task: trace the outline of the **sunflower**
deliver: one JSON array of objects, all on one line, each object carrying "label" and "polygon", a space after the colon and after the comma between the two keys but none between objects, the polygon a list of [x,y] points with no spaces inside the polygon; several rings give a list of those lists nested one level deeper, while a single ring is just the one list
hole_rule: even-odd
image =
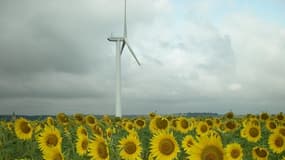
[{"label": "sunflower", "polygon": [[145,120],[141,118],[137,118],[135,121],[135,124],[136,128],[141,129],[145,127],[146,125],[146,124]]},{"label": "sunflower", "polygon": [[193,146],[196,141],[195,140],[191,135],[186,135],[188,136],[185,136],[182,142],[182,146],[185,152],[189,154],[189,151],[192,146]]},{"label": "sunflower", "polygon": [[172,119],[171,119],[170,123],[170,127],[174,130],[178,130],[178,125],[177,127],[178,119],[174,118]]},{"label": "sunflower", "polygon": [[169,115],[165,118],[169,121],[171,121],[174,117],[170,115]]},{"label": "sunflower", "polygon": [[37,142],[38,140],[40,150],[44,153],[53,148],[58,148],[61,152],[61,148],[62,138],[58,129],[53,126],[46,126],[43,131],[44,132],[41,132],[37,138]]},{"label": "sunflower", "polygon": [[54,119],[53,118],[49,116],[49,117],[46,118],[46,124],[49,125],[54,125]]},{"label": "sunflower", "polygon": [[218,118],[216,118],[212,121],[214,121],[214,127],[219,128],[221,124],[221,120]]},{"label": "sunflower", "polygon": [[230,119],[232,119],[234,117],[234,113],[231,111],[225,114],[225,118]]},{"label": "sunflower", "polygon": [[151,132],[154,133],[158,132],[159,131],[167,131],[169,127],[169,123],[167,119],[159,116],[154,117],[156,118],[151,119],[149,127]]},{"label": "sunflower", "polygon": [[14,128],[17,138],[24,140],[28,140],[32,138],[33,130],[32,126],[31,125],[28,120],[27,120],[24,118],[18,118],[20,119],[16,119]]},{"label": "sunflower", "polygon": [[208,125],[211,129],[212,128],[214,124],[213,120],[209,118],[204,121],[208,124]]},{"label": "sunflower", "polygon": [[129,132],[133,132],[135,128],[135,124],[131,121],[126,121],[128,122],[124,123],[124,129]]},{"label": "sunflower", "polygon": [[189,150],[189,155],[188,159],[199,160],[225,160],[226,158],[224,153],[222,141],[220,136],[215,132],[210,132],[210,133],[202,135],[199,139],[198,137],[198,142],[194,143],[194,144]]},{"label": "sunflower", "polygon": [[180,117],[179,119],[178,117],[177,126],[177,130],[180,131],[180,132],[185,134],[192,129],[192,125],[190,121],[186,118],[184,117]]},{"label": "sunflower", "polygon": [[246,118],[242,120],[242,126],[244,127],[248,125],[250,121],[250,119]]},{"label": "sunflower", "polygon": [[266,127],[269,131],[273,132],[277,127],[277,123],[273,120],[267,120],[266,123]]},{"label": "sunflower", "polygon": [[207,123],[203,121],[200,121],[196,127],[196,131],[197,135],[200,135],[207,134],[208,130],[209,132],[209,127]]},{"label": "sunflower", "polygon": [[69,119],[67,115],[63,113],[58,113],[56,117],[58,123],[63,125],[65,125],[63,126],[68,125],[69,121]]},{"label": "sunflower", "polygon": [[94,125],[91,127],[92,133],[99,136],[103,136],[103,131],[101,127],[97,124],[95,125]]},{"label": "sunflower", "polygon": [[121,158],[127,160],[141,160],[141,155],[142,149],[141,144],[138,137],[136,133],[130,133],[127,137],[123,138],[119,141],[119,145],[118,146],[120,153],[119,153]]},{"label": "sunflower", "polygon": [[82,135],[78,137],[76,144],[76,151],[78,154],[78,155],[82,156],[86,154],[87,153],[88,145],[88,140],[87,136]]},{"label": "sunflower", "polygon": [[149,113],[149,118],[152,119],[156,117],[157,116],[156,113],[152,112]]},{"label": "sunflower", "polygon": [[284,137],[285,137],[285,126],[278,126],[274,132],[275,133],[276,133]]},{"label": "sunflower", "polygon": [[162,132],[157,132],[152,138],[150,142],[150,151],[153,158],[156,157],[156,159],[170,160],[177,158],[177,155],[180,150],[177,142],[175,139],[175,138],[172,133],[169,133],[164,131]]},{"label": "sunflower", "polygon": [[254,118],[252,119],[250,119],[249,123],[253,125],[257,125],[256,126],[260,125],[260,121],[258,119]]},{"label": "sunflower", "polygon": [[81,126],[78,127],[76,131],[76,133],[77,137],[82,136],[88,136],[88,133],[85,127],[81,125]]},{"label": "sunflower", "polygon": [[7,129],[11,131],[15,129],[13,128],[15,128],[13,123],[11,122],[7,122],[6,125]]},{"label": "sunflower", "polygon": [[235,131],[238,127],[238,126],[235,120],[226,120],[228,121],[224,122],[225,131],[230,132]]},{"label": "sunflower", "polygon": [[112,124],[112,120],[110,119],[109,115],[105,115],[107,114],[103,115],[103,120],[106,124],[111,125]]},{"label": "sunflower", "polygon": [[261,129],[259,125],[258,126],[256,125],[248,124],[246,127],[241,130],[241,136],[245,138],[250,142],[258,142],[256,141],[260,140],[261,136]]},{"label": "sunflower", "polygon": [[221,123],[217,129],[216,127],[217,130],[223,133],[226,132],[226,127],[224,123]]},{"label": "sunflower", "polygon": [[233,144],[228,144],[225,149],[225,152],[227,159],[232,160],[242,160],[243,156],[243,151],[241,145],[237,143],[231,143]]},{"label": "sunflower", "polygon": [[111,128],[107,128],[106,131],[106,135],[107,139],[110,139],[111,138],[113,133],[113,129]]},{"label": "sunflower", "polygon": [[269,137],[268,141],[269,147],[274,153],[278,153],[279,154],[285,150],[285,137],[284,137],[279,134],[274,133],[276,134],[271,134]]},{"label": "sunflower", "polygon": [[64,160],[64,157],[60,149],[56,148],[52,148],[52,149],[46,151],[43,155],[43,159],[46,160]]},{"label": "sunflower", "polygon": [[106,141],[103,137],[97,136],[96,136],[94,140],[91,141],[88,145],[88,154],[91,158],[91,160],[109,160],[109,152],[108,145]]},{"label": "sunflower", "polygon": [[270,117],[268,113],[266,112],[262,112],[260,115],[261,120],[264,120],[265,121],[269,119]]},{"label": "sunflower", "polygon": [[87,115],[85,118],[86,124],[89,126],[94,126],[96,123],[96,118],[92,115]]},{"label": "sunflower", "polygon": [[268,160],[269,153],[267,149],[265,148],[259,147],[255,147],[252,149],[252,153],[253,159],[258,160]]},{"label": "sunflower", "polygon": [[281,112],[277,114],[276,117],[277,120],[281,121],[285,119],[283,113],[284,112]]},{"label": "sunflower", "polygon": [[74,114],[75,123],[78,124],[84,124],[85,122],[84,115],[79,113],[75,113],[77,114]]}]

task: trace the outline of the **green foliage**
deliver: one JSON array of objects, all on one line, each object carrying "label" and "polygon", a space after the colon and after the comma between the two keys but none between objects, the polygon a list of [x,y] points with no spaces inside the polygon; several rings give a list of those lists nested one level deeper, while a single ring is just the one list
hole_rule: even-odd
[{"label": "green foliage", "polygon": [[[36,137],[42,132],[42,128],[47,124],[41,120],[30,121],[33,122],[34,132],[31,140],[21,140],[16,137],[14,129],[8,126],[9,122],[12,127],[14,126],[12,122],[1,121],[0,126],[0,159],[8,160],[12,159],[19,160],[42,160],[42,154],[39,149],[39,145]],[[232,131],[226,132],[217,128],[212,128],[221,135],[224,149],[228,144],[235,143],[239,143],[243,149],[243,159],[252,160],[252,149],[257,146],[268,148],[269,154],[268,160],[278,160],[285,156],[285,152],[284,151],[280,154],[273,153],[268,144],[268,139],[271,133],[266,127],[264,122],[260,120],[262,138],[255,143],[247,141],[247,139],[241,137],[240,133],[243,127],[242,121],[246,117],[242,117],[238,118],[234,118],[239,124],[237,128]],[[87,155],[79,156],[76,150],[76,143],[78,139],[76,132],[78,128],[81,124],[77,124],[74,119],[70,116],[68,125],[63,125],[57,122],[55,123],[55,127],[60,131],[62,139],[62,151],[65,159],[72,160],[88,160],[91,158]],[[111,118],[111,123],[107,123],[102,119],[97,119],[96,124],[100,126],[104,134],[104,138],[107,139],[107,142],[109,150],[109,155],[111,160],[118,159],[119,155],[118,145],[120,140],[128,135],[128,132],[123,128],[123,119],[115,118]],[[148,159],[150,152],[150,141],[153,136],[149,128],[149,118],[146,121],[146,127],[134,130],[138,133],[142,149],[141,159]],[[176,159],[185,159],[189,155],[182,149],[182,141],[186,135],[191,135],[197,139],[197,134],[194,127],[187,133],[182,133],[175,129],[171,128],[170,130],[174,135],[177,142],[178,142],[180,151]],[[87,129],[89,140],[94,140],[95,136],[91,128],[86,124],[82,125]],[[110,138],[106,136],[106,131],[109,127],[115,131]],[[206,120],[202,117],[195,118],[196,122]],[[226,120],[223,116],[220,120],[222,122]],[[125,120],[130,122],[134,119],[126,119]],[[36,130],[36,126],[41,129]]]}]

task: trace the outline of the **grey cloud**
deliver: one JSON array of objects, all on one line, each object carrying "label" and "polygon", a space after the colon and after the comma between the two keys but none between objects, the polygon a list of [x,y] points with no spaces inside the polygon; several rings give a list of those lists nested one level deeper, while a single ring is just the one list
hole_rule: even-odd
[{"label": "grey cloud", "polygon": [[[114,106],[115,64],[114,44],[110,44],[106,39],[112,32],[117,35],[122,32],[123,1],[86,1],[82,2],[65,0],[61,1],[40,1],[30,0],[22,3],[11,0],[12,1],[1,1],[0,20],[0,87],[0,102],[1,113],[8,113],[17,110],[23,113],[53,113],[64,108],[68,108],[72,110],[68,113],[79,111],[78,106],[85,106],[87,110],[80,108],[83,112],[92,111],[92,107],[97,106],[98,113],[112,113],[113,110],[106,106]],[[146,24],[150,22],[168,6],[167,1],[163,2],[149,0],[128,3],[128,15],[129,33],[132,33],[139,18],[141,22]],[[140,10],[137,10],[133,7],[140,3]],[[149,5],[151,3],[155,5]]]},{"label": "grey cloud", "polygon": [[[122,57],[122,100],[124,112],[128,114],[134,113],[143,114],[156,110],[160,113],[187,112],[198,112],[205,111],[222,113],[231,110],[242,114],[244,109],[249,112],[268,111],[267,106],[271,105],[276,112],[282,110],[284,93],[282,55],[280,51],[284,48],[283,37],[274,33],[271,40],[278,42],[275,46],[267,40],[267,36],[258,36],[268,29],[275,30],[273,26],[265,26],[260,22],[261,29],[254,26],[246,27],[252,18],[252,16],[245,21],[241,18],[228,20],[222,27],[213,25],[210,20],[190,17],[184,17],[184,21],[178,21],[173,17],[169,16],[178,11],[171,9],[174,2],[166,0],[138,0],[128,2],[128,22],[129,40],[142,64],[139,68],[130,53],[126,50]],[[54,114],[61,111],[71,114],[75,112],[106,114],[114,114],[115,90],[115,44],[108,42],[106,38],[112,33],[119,36],[122,32],[122,2],[111,0],[103,1],[99,0],[82,2],[65,0],[61,1],[38,1],[33,0],[23,3],[12,1],[1,1],[0,8],[0,113],[9,113],[16,110],[25,114],[45,113]],[[276,49],[275,55],[270,62],[267,50]],[[256,31],[252,43],[247,43],[251,32],[254,27]],[[257,60],[258,54],[267,57]],[[238,28],[235,24],[242,24],[243,28]],[[238,89],[228,89],[232,86],[237,86]],[[267,46],[271,48],[266,50]]]},{"label": "grey cloud", "polygon": [[96,99],[104,97],[108,97],[113,94],[108,90],[104,90],[110,85],[108,81],[104,81],[99,78],[92,76],[67,74],[67,73],[45,72],[41,74],[25,75],[18,76],[12,75],[4,77],[6,78],[1,78],[0,83],[0,98],[43,98],[65,99],[80,98],[92,98]]}]

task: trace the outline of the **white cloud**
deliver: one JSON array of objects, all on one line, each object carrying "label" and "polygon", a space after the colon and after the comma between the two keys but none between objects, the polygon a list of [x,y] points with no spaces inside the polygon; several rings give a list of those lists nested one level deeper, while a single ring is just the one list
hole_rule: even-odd
[{"label": "white cloud", "polygon": [[234,91],[238,91],[242,89],[242,85],[237,83],[232,83],[234,84],[230,84],[228,88],[230,89],[228,90]]}]

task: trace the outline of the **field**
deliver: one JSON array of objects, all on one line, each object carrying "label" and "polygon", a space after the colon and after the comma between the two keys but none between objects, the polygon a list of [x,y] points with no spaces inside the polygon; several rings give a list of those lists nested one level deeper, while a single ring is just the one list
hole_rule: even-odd
[{"label": "field", "polygon": [[188,117],[169,115],[158,115],[152,112],[147,116],[136,117],[132,118],[117,118],[106,115],[100,118],[92,115],[85,115],[81,114],[67,115],[63,113],[58,113],[55,118],[49,117],[43,120],[30,120],[20,117],[10,121],[2,120],[0,123],[0,160],[40,160],[44,159],[49,160],[60,160],[64,159],[69,160],[105,160],[109,159],[114,160],[120,159],[133,160],[169,160],[176,159],[181,160],[185,159],[198,160],[285,160],[285,117],[282,112],[275,115],[264,113],[257,115],[248,114],[242,117],[236,117],[231,111],[223,116],[215,117]]}]

